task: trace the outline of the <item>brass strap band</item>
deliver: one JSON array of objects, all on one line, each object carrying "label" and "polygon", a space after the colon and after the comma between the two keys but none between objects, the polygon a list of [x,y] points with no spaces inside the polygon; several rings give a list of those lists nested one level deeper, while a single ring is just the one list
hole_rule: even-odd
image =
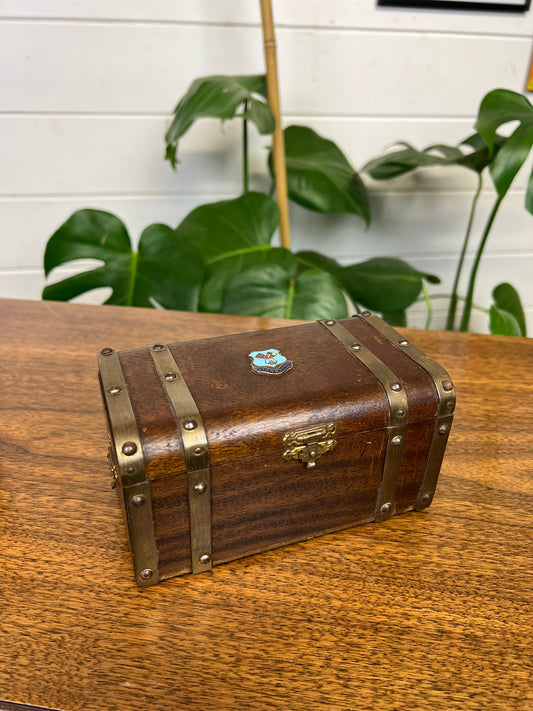
[{"label": "brass strap band", "polygon": [[419,510],[427,507],[431,503],[436,487],[443,457],[453,418],[456,398],[452,381],[445,369],[413,345],[393,328],[376,315],[365,312],[357,316],[369,324],[399,350],[411,358],[423,370],[429,375],[433,382],[438,396],[438,411],[423,478],[417,497],[415,508]]},{"label": "brass strap band", "polygon": [[127,521],[136,582],[142,588],[159,582],[158,557],[157,547],[155,539],[150,485],[147,479],[141,443],[135,417],[117,351],[105,348],[98,356],[100,380],[108,417],[111,441],[110,453],[112,469],[119,479],[119,490],[122,494]]},{"label": "brass strap band", "polygon": [[175,360],[166,344],[156,344],[147,347],[152,357],[158,374],[178,423],[183,444],[187,474],[188,498],[190,523],[191,565],[193,574],[212,569],[211,506],[211,480],[208,443],[204,424],[197,406]]},{"label": "brass strap band", "polygon": [[375,521],[382,521],[392,516],[396,493],[399,481],[405,438],[408,421],[408,406],[407,399],[403,385],[390,369],[369,349],[357,340],[343,324],[332,320],[322,320],[321,324],[336,337],[349,353],[369,370],[382,386],[389,403],[389,418],[386,448],[381,485],[379,489],[375,513]]}]

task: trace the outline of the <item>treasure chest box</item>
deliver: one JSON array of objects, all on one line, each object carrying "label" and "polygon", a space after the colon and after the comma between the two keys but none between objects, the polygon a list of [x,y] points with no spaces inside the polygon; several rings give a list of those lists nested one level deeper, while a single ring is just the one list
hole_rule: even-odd
[{"label": "treasure chest box", "polygon": [[100,380],[110,438],[109,460],[126,516],[136,583],[145,587],[174,576],[207,571],[214,565],[359,524],[384,521],[395,514],[424,509],[432,502],[453,416],[456,394],[447,372],[375,315],[365,312],[349,319],[323,321],[265,331],[172,344],[158,343],[122,353],[106,347],[98,355]]}]

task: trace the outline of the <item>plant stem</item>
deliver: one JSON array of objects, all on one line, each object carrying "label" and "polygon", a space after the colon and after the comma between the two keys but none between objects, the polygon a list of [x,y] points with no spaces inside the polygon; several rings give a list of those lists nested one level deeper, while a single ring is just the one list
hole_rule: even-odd
[{"label": "plant stem", "polygon": [[433,308],[431,298],[424,283],[422,283],[422,290],[424,298],[427,308],[427,317],[425,327],[426,330],[430,329],[433,313]]},{"label": "plant stem", "polygon": [[477,189],[474,195],[471,207],[466,231],[461,252],[456,271],[446,321],[445,329],[449,331],[454,331],[454,326],[458,300],[458,296],[457,292],[466,252],[473,224],[477,203],[481,193],[483,182],[481,172],[478,175],[478,184]]},{"label": "plant stem", "polygon": [[292,311],[295,294],[295,282],[292,278],[289,283],[289,287],[287,297],[287,302],[286,302],[284,318],[288,319],[292,317]]},{"label": "plant stem", "polygon": [[[451,298],[451,294],[434,294],[432,295],[428,293],[428,296],[431,301],[439,299],[445,299],[449,300]],[[472,308],[479,311],[487,314],[490,313],[490,309],[487,308],[473,302],[472,304]],[[424,295],[421,297],[417,298],[415,302],[416,304],[425,302],[427,306],[427,300]],[[465,302],[465,297],[459,296],[457,298],[458,302]]]},{"label": "plant stem", "polygon": [[473,298],[476,278],[481,259],[488,237],[499,208],[504,196],[498,196],[494,204],[484,229],[472,268],[463,312],[460,326],[460,330],[464,332],[468,331],[473,302]]},{"label": "plant stem", "polygon": [[[244,117],[243,122],[242,148],[243,174],[243,194],[248,192],[249,179],[248,160],[248,121]],[[249,108],[247,100],[244,107],[245,114]]]},{"label": "plant stem", "polygon": [[131,256],[130,273],[129,281],[128,286],[128,291],[125,305],[129,306],[133,306],[133,300],[135,284],[137,274],[138,260],[138,252],[132,252]]}]

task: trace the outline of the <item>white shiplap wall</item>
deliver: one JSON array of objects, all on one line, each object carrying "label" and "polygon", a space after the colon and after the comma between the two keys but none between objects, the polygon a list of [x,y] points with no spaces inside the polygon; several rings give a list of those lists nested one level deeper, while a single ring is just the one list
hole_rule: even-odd
[{"label": "white shiplap wall", "polygon": [[[43,286],[42,257],[47,238],[76,209],[90,206],[118,213],[135,237],[151,221],[177,225],[189,210],[203,202],[235,196],[240,192],[240,126],[228,124],[223,131],[210,120],[198,123],[182,141],[180,170],[176,175],[162,159],[164,133],[172,107],[195,77],[217,73],[254,73],[264,71],[258,1],[249,0],[55,0],[0,0],[0,225],[3,247],[0,253],[0,297],[39,298]],[[494,87],[523,91],[531,53],[532,14],[377,9],[371,0],[274,0],[284,122],[307,124],[337,142],[357,168],[398,138],[423,146],[433,142],[456,142],[470,134],[481,96]],[[345,263],[378,255],[397,255],[441,276],[443,294],[449,290],[475,180],[468,172],[449,169],[372,185],[373,225],[367,232],[354,217],[323,217],[292,208],[293,247],[321,249]],[[533,332],[533,219],[523,209],[524,176],[503,205],[480,274],[477,301],[487,306],[492,286],[507,279],[518,287],[528,311],[529,332]],[[264,188],[264,137],[252,137],[252,187]],[[480,219],[491,208],[492,194],[489,185],[481,202]],[[411,325],[423,324],[423,308],[412,315]],[[480,315],[473,324],[479,330],[486,330],[486,317]]]}]

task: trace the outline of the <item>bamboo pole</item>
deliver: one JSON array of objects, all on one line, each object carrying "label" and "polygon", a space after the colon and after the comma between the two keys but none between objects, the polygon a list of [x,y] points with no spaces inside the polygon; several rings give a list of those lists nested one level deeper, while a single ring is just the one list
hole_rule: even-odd
[{"label": "bamboo pole", "polygon": [[282,129],[278,82],[276,45],[271,0],[260,0],[265,57],[267,96],[269,105],[274,115],[276,123],[273,135],[273,158],[274,180],[278,205],[280,213],[280,229],[281,243],[283,247],[290,249],[290,233],[287,182],[285,162],[285,154],[283,133]]}]

